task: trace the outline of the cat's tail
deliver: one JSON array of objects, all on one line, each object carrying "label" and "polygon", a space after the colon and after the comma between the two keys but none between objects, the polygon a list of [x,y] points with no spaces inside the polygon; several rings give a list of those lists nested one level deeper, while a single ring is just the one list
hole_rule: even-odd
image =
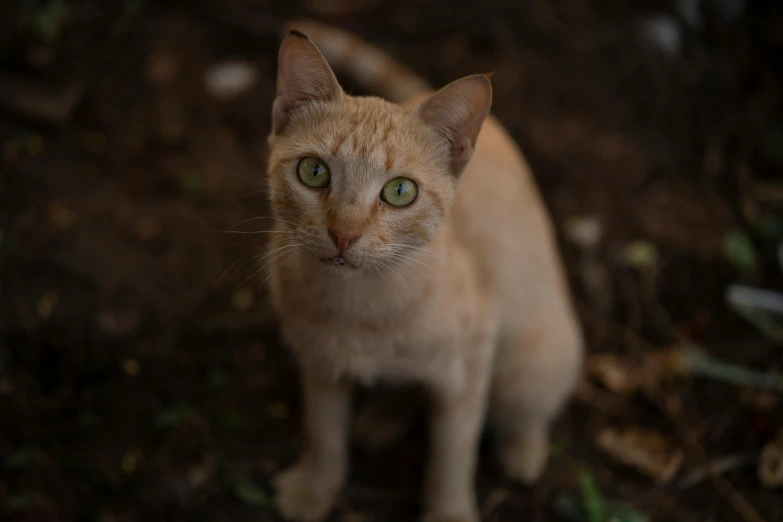
[{"label": "cat's tail", "polygon": [[431,91],[431,87],[421,78],[380,49],[366,42],[357,36],[335,27],[309,20],[294,20],[288,23],[288,28],[300,31],[318,47],[332,67],[338,72],[353,78],[362,89],[374,94],[378,94],[394,102],[405,102],[417,96]]}]

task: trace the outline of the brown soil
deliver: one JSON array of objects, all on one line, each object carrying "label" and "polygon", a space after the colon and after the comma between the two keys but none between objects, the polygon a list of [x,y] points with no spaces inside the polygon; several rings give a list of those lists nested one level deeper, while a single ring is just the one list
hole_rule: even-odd
[{"label": "brown soil", "polygon": [[[669,10],[668,1],[409,2],[298,0],[256,3],[255,17],[240,16],[252,1],[224,1],[218,11],[234,16],[233,25],[193,5],[148,5],[91,74],[86,94],[66,128],[54,130],[2,116],[0,123],[0,456],[7,456],[0,478],[0,505],[17,521],[228,521],[279,520],[269,500],[269,476],[292,461],[299,445],[296,370],[290,355],[277,339],[276,324],[248,258],[263,245],[257,237],[219,233],[248,218],[269,215],[263,189],[265,142],[274,87],[277,27],[289,16],[308,14],[346,27],[381,45],[437,86],[468,73],[494,71],[495,114],[506,124],[529,158],[561,235],[572,218],[591,214],[603,223],[603,236],[592,257],[604,282],[587,284],[584,253],[563,237],[563,250],[592,351],[634,355],[670,345],[685,335],[724,360],[766,370],[783,369],[783,350],[726,309],[725,286],[738,281],[773,288],[781,284],[774,243],[753,232],[761,218],[775,215],[783,156],[781,9],[773,2],[751,2],[747,17],[727,24],[708,14],[704,33],[685,32],[682,53],[670,57],[639,41],[638,23],[648,15]],[[553,461],[541,484],[529,490],[503,480],[484,451],[477,485],[486,520],[563,520],[554,508],[560,494],[577,492],[579,469],[592,472],[606,497],[626,501],[654,521],[753,521],[743,502],[767,522],[783,519],[783,495],[760,485],[753,463],[687,488],[658,484],[600,452],[593,439],[603,426],[631,424],[655,428],[685,449],[685,474],[725,455],[754,454],[783,426],[781,402],[725,383],[683,378],[653,397],[579,396],[558,423]],[[414,520],[424,443],[420,428],[391,452],[373,457],[356,452],[350,482],[333,521]],[[221,103],[204,92],[203,75],[208,65],[232,57],[256,64],[260,81],[236,100]],[[759,269],[741,276],[722,255],[724,235],[735,226],[749,229],[759,254]],[[624,246],[638,238],[656,245],[662,261],[654,274],[627,267],[621,260]],[[65,30],[58,75],[106,53],[85,51],[84,33]],[[94,19],[91,27],[109,22],[114,13]],[[264,227],[252,221],[243,230]]]}]

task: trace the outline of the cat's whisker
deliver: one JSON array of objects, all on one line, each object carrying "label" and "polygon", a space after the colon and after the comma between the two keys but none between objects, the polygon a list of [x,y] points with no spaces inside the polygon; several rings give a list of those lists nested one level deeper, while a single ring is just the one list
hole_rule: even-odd
[{"label": "cat's whisker", "polygon": [[269,219],[281,221],[290,225],[296,228],[300,226],[290,221],[284,220],[284,219],[272,216],[258,216],[243,220],[231,226],[231,228],[234,228],[245,223],[257,220],[265,219]]},{"label": "cat's whisker", "polygon": [[[263,271],[266,267],[279,258],[297,247],[302,245],[298,244],[288,245],[276,250],[270,254],[266,254],[269,255],[279,252],[278,255],[273,257],[261,266],[254,272],[245,279],[239,286],[241,286],[246,283],[253,277]],[[264,260],[259,260],[259,264]],[[284,249],[287,250],[280,251]]]},{"label": "cat's whisker", "polygon": [[379,275],[383,278],[386,283],[388,283],[388,281],[387,279],[383,273],[378,267],[377,265],[371,265]]},{"label": "cat's whisker", "polygon": [[[259,196],[268,192],[268,187],[267,189],[250,192],[244,193],[237,196],[235,200],[238,201],[242,199],[243,199],[255,196]],[[268,181],[265,182],[268,184]]]},{"label": "cat's whisker", "polygon": [[385,254],[389,256],[393,259],[404,261],[408,261],[416,263],[430,269],[430,265],[423,262],[412,257],[393,252],[388,252]]},{"label": "cat's whisker", "polygon": [[[281,269],[283,265],[293,258],[297,254],[296,249],[292,252],[288,252],[289,255],[281,262],[277,269],[270,273],[262,282],[259,287],[259,294],[260,294],[264,284],[278,271]],[[280,254],[280,256],[276,257],[275,260],[283,256],[285,254]]]},{"label": "cat's whisker", "polygon": [[221,247],[220,248],[219,250],[222,251],[230,249],[236,247],[240,245],[247,244],[247,239],[239,241],[238,241],[229,245]]},{"label": "cat's whisker", "polygon": [[434,252],[423,247],[413,245],[399,244],[389,244],[386,246],[391,247],[391,251],[404,253],[411,252],[420,252],[429,254],[434,256]]},{"label": "cat's whisker", "polygon": [[217,280],[214,285],[215,288],[218,288],[223,278],[241,261],[243,260],[240,258],[233,262],[228,268],[223,271]]},{"label": "cat's whisker", "polygon": [[214,230],[212,231],[230,234],[255,235],[253,234],[295,234],[297,231],[282,231],[272,230],[250,231],[223,230]]},{"label": "cat's whisker", "polygon": [[392,266],[382,261],[377,261],[377,263],[391,271],[395,273],[398,277],[402,277],[402,275]]},{"label": "cat's whisker", "polygon": [[269,219],[268,217],[264,216],[257,216],[259,217],[254,217],[243,220],[231,226],[231,228],[233,228],[248,222],[257,220],[262,219]]},{"label": "cat's whisker", "polygon": [[[288,224],[296,228],[298,228],[299,225],[290,221],[274,216],[256,216],[258,217],[249,218],[249,219],[239,223],[237,224],[242,224],[242,223],[254,220],[264,219],[268,219],[277,220]],[[238,225],[233,225],[236,226]]]},{"label": "cat's whisker", "polygon": [[[287,247],[292,245],[290,242],[281,246],[272,249],[260,254],[251,257],[251,260],[256,258],[260,262],[267,257],[272,254]],[[286,241],[292,241],[296,239],[286,239]],[[299,247],[305,244],[303,243],[298,243]]]},{"label": "cat's whisker", "polygon": [[267,216],[263,218],[277,220],[288,224],[296,228],[300,227],[299,226],[298,224],[275,216]]},{"label": "cat's whisker", "polygon": [[405,266],[404,264],[398,261],[389,259],[387,257],[386,261],[392,266],[396,268],[402,269],[406,267]]}]

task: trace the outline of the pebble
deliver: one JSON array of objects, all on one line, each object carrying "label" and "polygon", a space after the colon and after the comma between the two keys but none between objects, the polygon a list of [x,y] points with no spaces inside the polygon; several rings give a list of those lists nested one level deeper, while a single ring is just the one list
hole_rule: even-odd
[{"label": "pebble", "polygon": [[52,313],[59,303],[59,297],[55,292],[51,291],[47,291],[39,300],[37,306],[37,310],[40,317],[47,319],[51,316]]},{"label": "pebble", "polygon": [[672,56],[679,54],[682,47],[682,37],[680,28],[677,22],[671,15],[661,14],[646,19],[642,23],[640,31],[640,36],[644,42],[667,55]]},{"label": "pebble", "polygon": [[218,100],[225,101],[235,98],[250,88],[256,82],[258,74],[255,67],[244,62],[223,62],[212,65],[206,72],[204,78],[205,89],[209,95]]}]

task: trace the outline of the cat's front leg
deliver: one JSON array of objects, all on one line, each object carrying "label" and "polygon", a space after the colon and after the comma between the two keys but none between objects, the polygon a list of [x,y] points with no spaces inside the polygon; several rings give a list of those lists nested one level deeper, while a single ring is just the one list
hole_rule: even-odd
[{"label": "cat's front leg", "polygon": [[275,478],[276,506],[286,519],[298,522],[317,522],[325,518],[332,509],[345,482],[348,463],[347,451],[348,437],[348,421],[351,389],[347,383],[328,378],[309,365],[303,363],[301,372],[302,376],[304,446],[296,465],[284,471]]},{"label": "cat's front leg", "polygon": [[474,485],[479,439],[485,411],[489,377],[487,364],[483,361],[474,361],[469,370],[465,385],[458,391],[436,387],[432,391],[432,409],[430,429],[430,453],[426,481],[424,522],[478,522],[480,518],[476,506]]}]

